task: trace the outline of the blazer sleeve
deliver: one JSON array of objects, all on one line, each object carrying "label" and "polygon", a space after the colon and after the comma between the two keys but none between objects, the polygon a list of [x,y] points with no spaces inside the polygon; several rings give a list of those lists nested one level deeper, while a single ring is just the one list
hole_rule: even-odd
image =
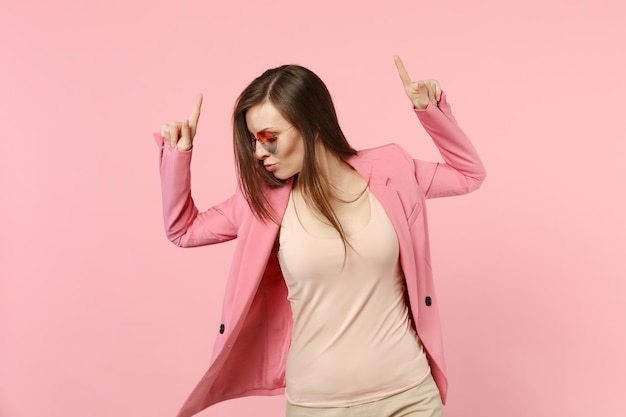
[{"label": "blazer sleeve", "polygon": [[168,149],[163,138],[159,133],[155,133],[154,137],[159,147],[159,158],[164,224],[167,237],[174,244],[181,247],[192,247],[219,243],[231,240],[237,237],[237,211],[238,193],[221,203],[203,212],[199,212],[191,195],[191,186],[190,167],[192,151],[181,152],[176,148]]},{"label": "blazer sleeve", "polygon": [[451,108],[447,101],[445,93],[442,93],[438,106],[431,103],[424,110],[414,109],[422,125],[433,140],[445,162],[441,163],[414,160],[416,177],[426,197],[431,198],[459,195],[471,192],[479,188],[486,176],[484,167],[475,149],[469,139],[459,126],[451,112]]}]

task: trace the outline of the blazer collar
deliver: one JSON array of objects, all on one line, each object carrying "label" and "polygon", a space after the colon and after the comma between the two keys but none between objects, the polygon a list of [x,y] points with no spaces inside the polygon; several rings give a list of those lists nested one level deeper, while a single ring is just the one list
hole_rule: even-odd
[{"label": "blazer collar", "polygon": [[372,187],[377,188],[381,186],[386,186],[390,177],[386,173],[382,172],[373,172],[373,167],[371,163],[362,157],[358,154],[347,159],[346,162],[352,166],[368,183]]}]

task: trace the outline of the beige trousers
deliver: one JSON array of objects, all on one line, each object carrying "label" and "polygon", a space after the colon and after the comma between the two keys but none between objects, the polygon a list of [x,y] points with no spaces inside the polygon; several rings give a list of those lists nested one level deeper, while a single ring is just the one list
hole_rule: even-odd
[{"label": "beige trousers", "polygon": [[387,398],[376,401],[349,407],[325,408],[303,407],[287,403],[286,417],[410,417],[443,417],[443,409],[438,388],[430,374],[427,379],[417,386]]}]

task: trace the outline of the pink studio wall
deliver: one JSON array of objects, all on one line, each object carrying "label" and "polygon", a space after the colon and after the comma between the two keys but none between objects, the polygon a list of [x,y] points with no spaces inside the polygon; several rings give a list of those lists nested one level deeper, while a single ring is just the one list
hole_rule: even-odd
[{"label": "pink studio wall", "polygon": [[[221,299],[233,244],[181,251],[166,240],[162,228],[156,148],[150,135],[165,121],[187,117],[197,91],[206,95],[192,166],[195,202],[204,209],[228,196],[235,184],[230,137],[230,110],[239,91],[262,70],[285,63],[301,63],[319,73],[334,94],[341,122],[352,143],[359,149],[395,140],[421,159],[440,159],[412,113],[393,65],[392,54],[401,54],[413,78],[439,78],[459,120],[480,151],[489,172],[484,188],[469,196],[429,201],[433,261],[441,304],[451,387],[447,416],[516,417],[626,415],[623,397],[626,346],[625,181],[624,73],[625,8],[622,1],[357,1],[123,1],[8,1],[0,14],[0,111],[3,142],[0,161],[0,417],[66,417],[173,416],[205,369],[219,323]],[[204,412],[200,416],[281,416],[284,399],[255,397],[223,403]]]}]

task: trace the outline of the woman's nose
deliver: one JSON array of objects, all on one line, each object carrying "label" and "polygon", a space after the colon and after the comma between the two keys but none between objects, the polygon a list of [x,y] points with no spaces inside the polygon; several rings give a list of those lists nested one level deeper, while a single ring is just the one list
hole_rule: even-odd
[{"label": "woman's nose", "polygon": [[255,149],[254,154],[255,152],[255,157],[259,160],[263,160],[270,156],[270,154],[264,146],[257,140],[256,142],[255,140]]}]

